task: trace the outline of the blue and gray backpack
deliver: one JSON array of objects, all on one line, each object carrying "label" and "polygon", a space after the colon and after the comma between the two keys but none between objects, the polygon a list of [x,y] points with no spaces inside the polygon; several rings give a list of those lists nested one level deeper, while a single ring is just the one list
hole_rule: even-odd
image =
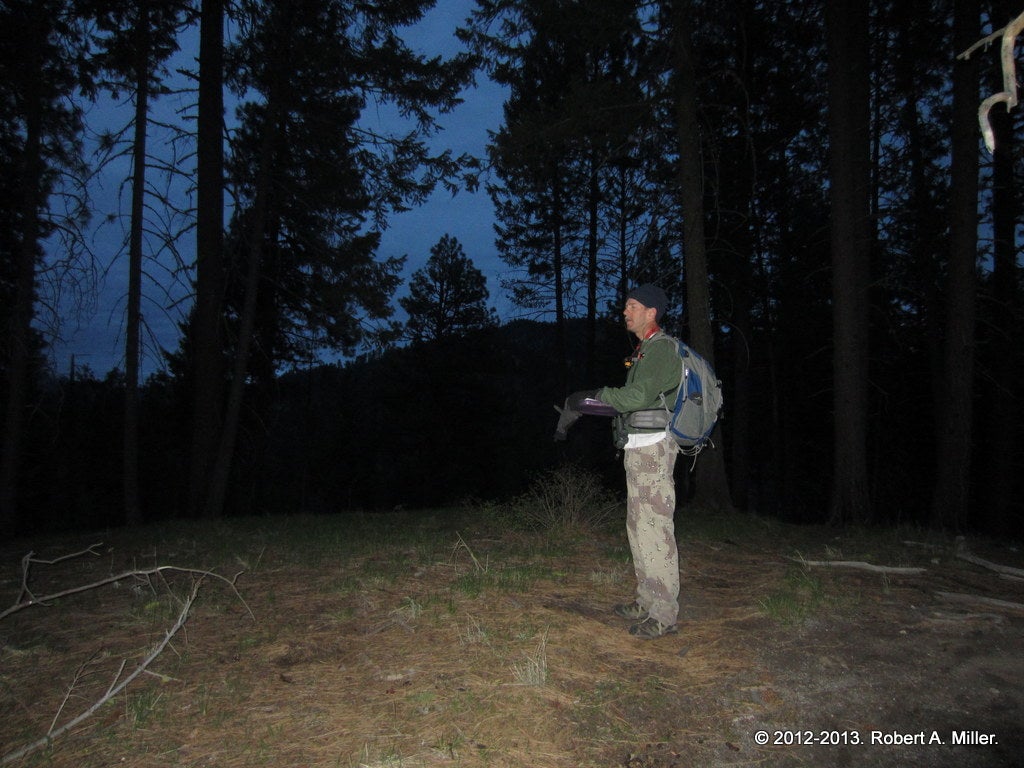
[{"label": "blue and gray backpack", "polygon": [[680,359],[680,382],[673,400],[669,400],[663,392],[661,396],[662,407],[632,412],[627,418],[627,423],[631,426],[642,429],[665,429],[675,440],[684,454],[695,456],[708,445],[712,445],[711,434],[722,412],[723,400],[721,383],[709,362],[680,340],[670,337],[675,342]]}]

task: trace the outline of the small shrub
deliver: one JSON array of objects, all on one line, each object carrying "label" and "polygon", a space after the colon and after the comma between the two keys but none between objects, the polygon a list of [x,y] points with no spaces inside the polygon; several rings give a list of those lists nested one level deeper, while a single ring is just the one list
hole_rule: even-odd
[{"label": "small shrub", "polygon": [[613,518],[618,504],[612,493],[604,487],[596,474],[573,465],[565,465],[539,475],[526,492],[511,504],[515,518],[529,527],[545,531],[567,532],[596,531],[606,527]]}]

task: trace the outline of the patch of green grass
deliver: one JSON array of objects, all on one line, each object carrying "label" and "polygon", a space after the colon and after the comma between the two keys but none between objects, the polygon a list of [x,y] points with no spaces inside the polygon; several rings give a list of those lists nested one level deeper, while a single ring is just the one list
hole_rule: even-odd
[{"label": "patch of green grass", "polygon": [[704,541],[730,541],[739,543],[753,541],[763,542],[766,536],[772,536],[779,533],[780,527],[777,522],[748,512],[721,512],[683,506],[676,514],[675,527],[677,538],[681,541],[693,540]]},{"label": "patch of green grass", "polygon": [[[615,563],[626,564],[630,564],[632,560],[631,552],[627,543],[617,543],[619,544],[605,545],[602,549],[602,553],[603,557]],[[625,542],[625,536],[622,541]]]},{"label": "patch of green grass", "polygon": [[458,759],[458,752],[465,746],[466,742],[465,736],[456,728],[451,728],[443,731],[433,743],[431,747],[445,758],[454,760]]},{"label": "patch of green grass", "polygon": [[499,568],[476,569],[463,574],[455,580],[454,589],[470,597],[478,597],[485,592],[491,590],[520,593],[528,592],[537,581],[552,578],[556,572],[548,565],[541,562],[515,565],[509,565]]},{"label": "patch of green grass", "polygon": [[392,552],[387,556],[376,555],[368,557],[360,564],[358,571],[360,586],[364,587],[368,585],[377,588],[393,585],[399,577],[402,571],[402,561]]},{"label": "patch of green grass", "polygon": [[415,622],[423,613],[424,607],[422,603],[411,597],[407,597],[403,601],[401,605],[390,612],[391,616],[398,620],[407,623]]},{"label": "patch of green grass", "polygon": [[780,587],[760,601],[761,608],[769,617],[786,624],[799,624],[814,616],[825,607],[828,601],[823,584],[817,576],[804,568],[792,567],[787,572]]},{"label": "patch of green grass", "polygon": [[621,569],[600,569],[591,571],[588,577],[590,582],[596,586],[602,588],[610,586],[616,586],[624,582],[625,576]]},{"label": "patch of green grass", "polygon": [[126,715],[127,721],[133,730],[140,729],[162,713],[161,701],[164,693],[157,687],[148,687],[133,691],[129,691],[126,695]]},{"label": "patch of green grass", "polygon": [[163,621],[171,620],[177,616],[181,608],[169,595],[157,595],[155,596],[150,596],[134,609],[137,616],[148,620]]},{"label": "patch of green grass", "polygon": [[364,755],[356,765],[360,768],[407,768],[413,764],[401,756],[397,750],[392,749],[388,749],[375,758],[370,757],[371,753],[368,745],[364,749]]}]

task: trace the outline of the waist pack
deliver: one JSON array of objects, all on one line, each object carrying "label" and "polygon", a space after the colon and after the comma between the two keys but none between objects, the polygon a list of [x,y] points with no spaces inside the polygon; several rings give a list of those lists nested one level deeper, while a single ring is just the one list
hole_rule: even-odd
[{"label": "waist pack", "polygon": [[673,339],[677,346],[681,367],[680,384],[671,402],[663,392],[660,396],[662,407],[631,412],[624,419],[628,427],[647,430],[664,429],[672,436],[684,454],[696,456],[706,445],[711,444],[711,434],[722,412],[723,400],[721,383],[710,364],[682,341]]}]

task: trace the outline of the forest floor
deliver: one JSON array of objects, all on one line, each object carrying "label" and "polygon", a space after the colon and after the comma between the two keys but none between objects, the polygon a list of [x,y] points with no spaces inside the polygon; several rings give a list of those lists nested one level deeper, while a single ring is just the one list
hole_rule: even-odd
[{"label": "forest floor", "polygon": [[[490,508],[439,513],[229,520],[218,523],[175,523],[136,530],[15,542],[0,547],[0,610],[19,601],[29,551],[40,562],[28,563],[29,587],[37,598],[132,571],[152,571],[13,612],[0,621],[0,761],[52,733],[53,740],[8,761],[17,766],[339,766],[349,768],[432,766],[680,768],[702,766],[1013,766],[1024,761],[1024,583],[962,555],[1020,569],[1024,553],[1007,543],[942,539],[920,532],[793,527],[747,515],[712,516],[681,509],[676,521],[682,562],[684,616],[677,633],[651,642],[634,639],[610,608],[632,596],[631,566],[620,520],[608,530],[543,535],[509,528]],[[924,571],[888,573],[835,564],[841,560]],[[171,633],[182,622],[158,655],[122,690],[117,689]],[[95,706],[95,711],[64,733],[64,725]]]}]

